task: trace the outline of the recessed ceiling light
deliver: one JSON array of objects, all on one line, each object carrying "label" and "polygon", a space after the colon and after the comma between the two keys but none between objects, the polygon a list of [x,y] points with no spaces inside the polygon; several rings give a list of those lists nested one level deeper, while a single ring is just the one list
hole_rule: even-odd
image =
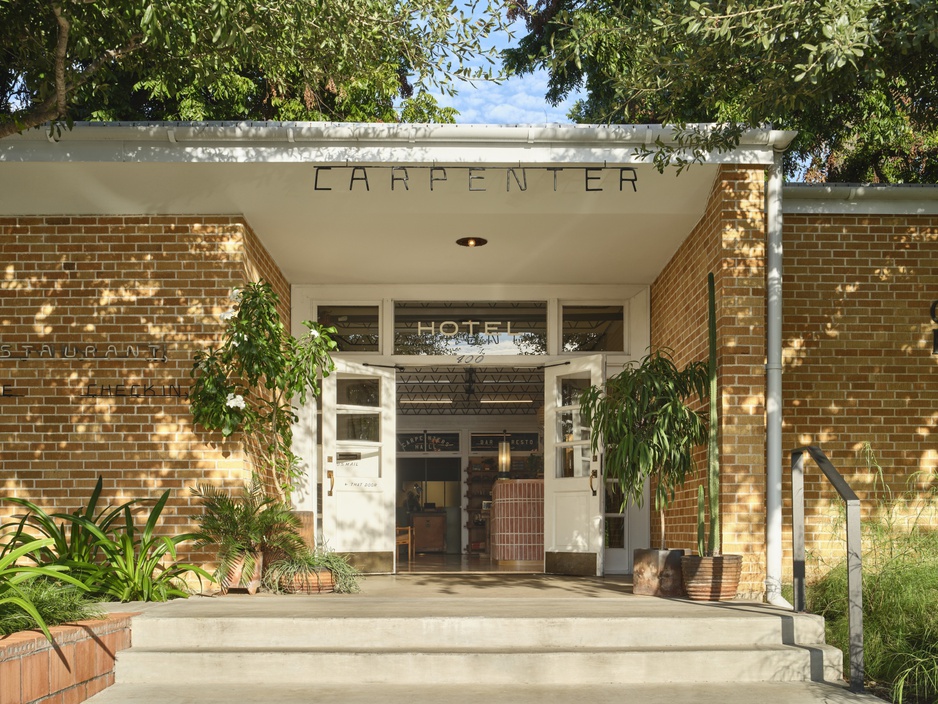
[{"label": "recessed ceiling light", "polygon": [[487,240],[483,238],[477,237],[467,237],[456,240],[457,245],[465,247],[479,247],[483,246],[487,244]]}]

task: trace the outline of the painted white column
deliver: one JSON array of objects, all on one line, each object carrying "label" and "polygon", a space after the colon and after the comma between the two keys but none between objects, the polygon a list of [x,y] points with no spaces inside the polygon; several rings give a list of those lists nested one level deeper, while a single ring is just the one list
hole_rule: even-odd
[{"label": "painted white column", "polygon": [[781,151],[776,151],[773,165],[769,168],[766,194],[767,250],[767,357],[766,380],[766,450],[767,454],[766,485],[766,601],[773,605],[792,608],[791,604],[781,596],[781,587],[783,552],[782,539],[782,278],[783,255],[782,228],[783,224],[782,203],[783,169]]}]

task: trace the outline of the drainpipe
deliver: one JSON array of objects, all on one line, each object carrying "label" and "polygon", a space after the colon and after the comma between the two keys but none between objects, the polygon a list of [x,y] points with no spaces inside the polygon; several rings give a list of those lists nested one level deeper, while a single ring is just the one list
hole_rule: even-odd
[{"label": "drainpipe", "polygon": [[773,164],[769,169],[766,194],[767,254],[767,356],[766,379],[767,464],[766,473],[766,600],[769,604],[791,609],[792,605],[781,596],[782,564],[783,560],[782,537],[782,343],[782,224],[783,150],[776,149]]}]

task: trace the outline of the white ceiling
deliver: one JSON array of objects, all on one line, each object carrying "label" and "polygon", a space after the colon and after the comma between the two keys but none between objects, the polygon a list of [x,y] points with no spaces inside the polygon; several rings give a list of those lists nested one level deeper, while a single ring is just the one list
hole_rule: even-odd
[{"label": "white ceiling", "polygon": [[[492,167],[483,173],[493,190],[469,193],[467,170],[448,168],[446,183],[436,183],[430,193],[428,169],[410,170],[411,191],[389,190],[387,169],[369,168],[369,193],[360,182],[348,192],[349,167],[321,173],[320,185],[335,184],[333,191],[314,191],[313,165],[285,163],[0,163],[1,214],[242,214],[292,284],[367,283],[651,283],[702,215],[717,166],[696,166],[678,177],[659,174],[648,166],[637,166],[637,192],[618,190],[618,169],[592,173],[603,178],[589,186],[606,188],[603,192],[584,192],[585,172],[576,168],[562,172],[569,188],[553,192],[553,174],[542,169],[526,171],[528,191],[505,193],[506,170]],[[454,240],[468,236],[485,237],[489,245],[471,249],[456,246]]]}]

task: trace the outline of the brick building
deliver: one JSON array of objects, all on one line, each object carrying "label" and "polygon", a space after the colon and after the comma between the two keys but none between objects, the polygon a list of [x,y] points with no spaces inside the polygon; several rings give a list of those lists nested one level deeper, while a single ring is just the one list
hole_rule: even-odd
[{"label": "brick building", "polygon": [[[163,123],[79,125],[55,138],[40,130],[0,142],[0,492],[66,511],[81,505],[100,475],[113,502],[173,489],[166,523],[174,529],[188,528],[198,509],[186,489],[200,481],[235,486],[251,474],[255,460],[237,435],[227,442],[192,425],[185,398],[194,352],[219,341],[232,289],[259,278],[272,282],[295,332],[309,318],[339,327],[338,373],[325,381],[323,399],[304,408],[295,441],[309,480],[293,495],[297,508],[315,517],[318,535],[374,570],[418,569],[395,553],[395,524],[415,523],[405,504],[417,488],[425,514],[440,514],[438,560],[464,570],[492,564],[491,546],[508,545],[472,498],[501,441],[509,442],[516,476],[544,477],[543,558],[504,559],[526,569],[601,574],[631,571],[631,549],[649,545],[657,519],[647,505],[619,511],[612,486],[598,492],[589,475],[600,470],[583,434],[556,431],[577,418],[568,392],[612,374],[651,347],[671,347],[679,364],[706,357],[706,274],[716,274],[725,551],[745,555],[742,594],[759,597],[790,573],[788,452],[806,444],[820,445],[864,499],[876,488],[859,449],[869,441],[894,492],[932,487],[938,461],[938,357],[933,354],[931,302],[938,298],[938,189],[784,186],[772,166],[792,133],[752,131],[733,153],[714,155],[680,175],[659,173],[635,157],[634,149],[670,135],[657,127],[545,127]],[[833,553],[839,547],[828,538],[832,495],[811,472],[807,484],[809,548]],[[694,547],[698,474],[690,479],[669,514],[672,547]],[[355,403],[355,388],[374,391],[373,401]],[[459,247],[465,237],[485,246]]]}]

